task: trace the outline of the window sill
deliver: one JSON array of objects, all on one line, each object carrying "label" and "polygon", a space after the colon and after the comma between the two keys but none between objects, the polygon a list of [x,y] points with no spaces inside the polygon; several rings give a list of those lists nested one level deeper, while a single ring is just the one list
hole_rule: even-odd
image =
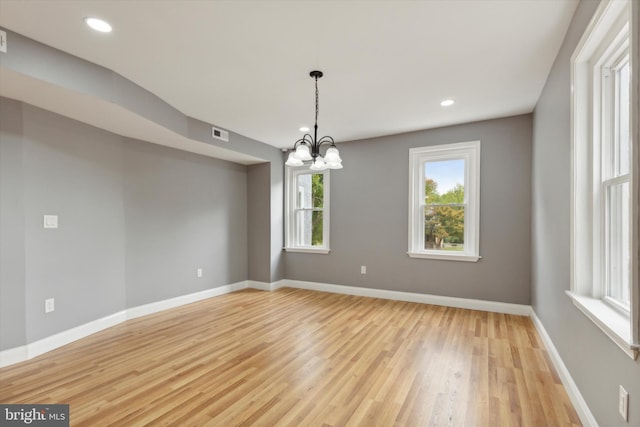
[{"label": "window sill", "polygon": [[571,298],[575,306],[590,319],[631,358],[635,360],[638,356],[640,349],[638,345],[631,344],[631,326],[629,318],[625,316],[599,299],[576,294],[570,291],[566,291],[567,295]]},{"label": "window sill", "polygon": [[455,261],[476,262],[483,257],[475,255],[464,255],[442,254],[433,253],[417,252],[407,252],[408,256],[412,258],[434,259],[443,260]]},{"label": "window sill", "polygon": [[282,248],[287,252],[298,253],[305,253],[324,254],[328,254],[330,251],[330,249],[324,248],[313,248],[293,247],[284,247],[286,248]]}]

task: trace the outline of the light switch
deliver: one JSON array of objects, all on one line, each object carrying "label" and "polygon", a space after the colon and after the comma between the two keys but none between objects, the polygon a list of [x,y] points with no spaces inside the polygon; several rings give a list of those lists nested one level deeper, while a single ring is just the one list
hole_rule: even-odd
[{"label": "light switch", "polygon": [[44,215],[44,228],[58,228],[58,216],[56,215]]}]

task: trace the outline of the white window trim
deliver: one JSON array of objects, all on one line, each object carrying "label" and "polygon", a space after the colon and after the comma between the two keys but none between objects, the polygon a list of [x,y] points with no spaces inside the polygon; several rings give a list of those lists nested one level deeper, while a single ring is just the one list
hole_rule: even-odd
[{"label": "white window trim", "polygon": [[[409,199],[408,256],[412,258],[420,258],[457,261],[477,262],[481,258],[479,254],[479,233],[480,223],[479,219],[480,203],[480,141],[465,142],[414,148],[409,150]],[[424,201],[424,167],[422,166],[425,161],[457,159],[465,159],[465,199],[467,207],[465,209],[465,251],[458,253],[443,253],[439,251],[422,249],[424,245],[424,219],[422,214]]]},{"label": "white window trim", "polygon": [[[316,254],[328,254],[330,251],[330,170],[318,171],[310,171],[307,165],[301,167],[286,167],[285,190],[285,245],[284,249],[286,252]],[[323,246],[296,246],[294,239],[295,233],[293,229],[295,226],[295,221],[293,217],[296,197],[296,188],[293,184],[297,175],[310,174],[323,174],[323,195],[324,199],[323,204]]]},{"label": "white window trim", "polygon": [[[638,64],[638,3],[628,1],[610,0],[600,4],[571,58],[571,149],[572,153],[571,174],[571,290],[566,292],[576,307],[590,319],[631,358],[636,359],[640,349],[639,320],[640,289],[639,285],[638,242],[638,152],[636,148],[640,140],[638,129]],[[599,122],[593,123],[594,111],[600,111],[601,79],[597,71],[593,72],[595,60],[603,55],[598,49],[605,43],[612,44],[617,40],[611,34],[618,35],[626,25],[629,33],[629,49],[632,73],[631,80],[631,162],[632,173],[631,184],[632,202],[631,229],[632,233],[631,252],[632,265],[631,290],[631,315],[627,316],[604,300],[602,284],[594,282],[594,278],[601,282],[600,260],[594,259],[595,249],[603,244],[603,235],[594,231],[594,225],[600,223],[602,212],[594,211],[595,187],[601,185],[599,171],[593,171],[593,165],[598,162],[600,154],[594,145],[594,140],[602,131]],[[628,18],[623,17],[627,7]]]},{"label": "white window trim", "polygon": [[571,298],[575,306],[592,321],[629,356],[635,360],[638,355],[638,348],[630,343],[629,339],[624,337],[629,336],[630,330],[630,326],[629,318],[602,301],[602,299],[581,295],[575,292],[570,291],[566,291],[567,295]]}]

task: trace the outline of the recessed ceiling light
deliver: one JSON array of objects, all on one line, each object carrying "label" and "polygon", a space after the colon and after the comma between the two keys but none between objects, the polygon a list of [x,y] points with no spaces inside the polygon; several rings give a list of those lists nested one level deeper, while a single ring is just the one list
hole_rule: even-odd
[{"label": "recessed ceiling light", "polygon": [[89,18],[85,18],[85,22],[88,26],[97,31],[106,33],[112,31],[112,29],[111,25],[107,22],[98,18],[88,17]]},{"label": "recessed ceiling light", "polygon": [[446,99],[442,101],[441,101],[440,105],[444,107],[450,106],[454,104],[456,102],[452,99]]},{"label": "recessed ceiling light", "polygon": [[309,127],[303,126],[304,127],[300,127],[299,130],[302,132],[307,132],[311,129]]}]

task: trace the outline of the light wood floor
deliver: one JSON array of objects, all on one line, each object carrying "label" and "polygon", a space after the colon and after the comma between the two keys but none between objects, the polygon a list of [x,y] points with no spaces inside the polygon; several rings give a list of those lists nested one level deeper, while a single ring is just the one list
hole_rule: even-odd
[{"label": "light wood floor", "polygon": [[207,425],[312,426],[523,426],[542,427],[581,424],[529,318],[523,317],[386,300],[281,288],[275,292],[243,290],[124,323],[18,365],[0,369],[0,403],[70,403],[71,426]]}]

